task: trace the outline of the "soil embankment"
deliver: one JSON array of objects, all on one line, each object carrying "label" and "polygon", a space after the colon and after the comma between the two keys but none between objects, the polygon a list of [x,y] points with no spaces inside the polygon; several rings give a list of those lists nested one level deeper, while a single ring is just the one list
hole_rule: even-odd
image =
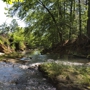
[{"label": "soil embankment", "polygon": [[68,40],[64,41],[61,45],[61,43],[59,43],[55,45],[51,48],[47,49],[44,49],[42,52],[42,54],[49,53],[60,53],[58,54],[63,55],[67,54],[65,55],[69,54],[78,56],[82,57],[83,56],[89,58],[90,50],[90,40],[87,36],[83,35],[80,37],[79,36],[75,39],[70,41]]}]

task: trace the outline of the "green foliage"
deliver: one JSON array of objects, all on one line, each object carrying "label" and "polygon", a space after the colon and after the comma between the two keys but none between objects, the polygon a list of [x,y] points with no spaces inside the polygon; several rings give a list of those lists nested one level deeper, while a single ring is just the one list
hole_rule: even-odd
[{"label": "green foliage", "polygon": [[12,4],[16,2],[23,2],[25,0],[2,0],[5,2],[9,4]]},{"label": "green foliage", "polygon": [[3,56],[0,57],[7,58],[15,58],[16,60],[16,56],[18,58],[20,58],[24,56],[19,52],[12,52],[14,53],[7,54]]},{"label": "green foliage", "polygon": [[67,69],[71,67],[70,66],[60,65],[53,62],[51,63],[42,64],[41,67],[48,75],[48,77],[49,77],[53,78],[59,75],[60,74],[62,74],[66,67]]},{"label": "green foliage", "polygon": [[[24,45],[25,40],[24,33],[23,35],[24,30],[22,28],[18,27],[16,31],[13,33],[11,33],[11,38],[14,38],[13,39],[12,45],[13,43],[12,47],[13,49],[17,48],[15,47],[15,43],[18,43],[19,44],[19,48],[22,49],[26,48],[25,47],[25,43]],[[14,37],[12,37],[12,36],[13,36]]]},{"label": "green foliage", "polygon": [[[46,48],[48,48],[60,42],[62,38],[62,41],[64,41],[68,39],[75,39],[80,34],[80,30],[79,29],[80,25],[79,21],[80,19],[79,12],[81,13],[81,19],[82,23],[81,28],[82,31],[81,34],[86,34],[87,20],[87,6],[85,2],[81,2],[81,12],[78,10],[80,10],[79,4],[77,0],[55,0],[57,1],[51,0],[48,1],[44,0],[19,0],[21,2],[17,2],[19,1],[17,0],[2,0],[9,3],[13,3],[12,7],[8,9],[8,14],[12,16],[16,15],[21,19],[23,19],[26,23],[27,27],[26,27],[24,32],[26,36],[26,40],[29,44],[29,45],[34,47],[38,46],[42,46]],[[14,24],[15,27],[11,24],[12,29],[13,27],[13,31],[16,30],[18,29],[16,28],[15,28],[18,25]],[[16,37],[14,35],[15,40],[18,42],[22,38]],[[12,30],[11,28],[10,30]]]},{"label": "green foliage", "polygon": [[0,56],[0,61],[2,61],[6,59],[7,62],[9,57],[9,59],[12,58],[10,59],[14,58],[12,59],[16,58],[14,59],[23,57],[23,55],[19,52],[12,52],[14,53],[5,54]]},{"label": "green foliage", "polygon": [[5,36],[1,35],[0,38],[0,44],[3,44],[7,46],[10,44],[8,40],[8,36],[4,35]]},{"label": "green foliage", "polygon": [[1,38],[0,39],[0,44],[3,44],[3,42]]},{"label": "green foliage", "polygon": [[3,34],[7,34],[9,31],[10,27],[5,23],[4,22],[1,26],[0,24],[0,33]]},{"label": "green foliage", "polygon": [[[1,32],[0,41],[1,43],[7,45],[11,46],[11,47],[14,51],[16,49],[16,45],[14,44],[18,43],[18,45],[19,49],[23,49],[21,50],[25,49],[25,41],[24,32],[24,28],[18,26],[18,24],[16,20],[17,19],[13,19],[9,25],[5,24],[7,23],[2,24],[0,28],[1,30],[0,34]],[[7,40],[12,39],[12,42],[10,42]]]},{"label": "green foliage", "polygon": [[[84,85],[90,85],[90,67],[86,66],[74,66],[64,65],[59,63],[59,64],[53,62],[51,63],[45,63],[41,65],[40,64],[40,69],[46,74],[44,75],[51,79],[55,80],[56,77],[62,75],[63,75],[67,78],[65,79],[68,80],[66,79],[71,80],[73,81],[72,82],[76,84],[76,83]],[[75,79],[75,82],[73,82],[74,81]]]},{"label": "green foliage", "polygon": [[3,44],[2,40],[0,40],[0,44]]}]

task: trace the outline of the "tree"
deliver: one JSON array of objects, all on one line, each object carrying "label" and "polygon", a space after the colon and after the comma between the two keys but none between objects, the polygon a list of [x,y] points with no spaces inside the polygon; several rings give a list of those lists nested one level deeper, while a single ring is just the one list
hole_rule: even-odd
[{"label": "tree", "polygon": [[8,33],[10,28],[7,24],[8,23],[2,23],[4,24],[0,25],[0,34],[4,34]]},{"label": "tree", "polygon": [[23,2],[25,0],[2,0],[5,2],[9,4],[13,4],[15,2]]},{"label": "tree", "polygon": [[18,28],[18,24],[16,20],[17,19],[13,19],[10,24],[9,27],[10,27],[9,31],[10,33],[15,32]]},{"label": "tree", "polygon": [[87,27],[87,34],[90,39],[90,0],[88,0],[88,14]]},{"label": "tree", "polygon": [[[73,13],[72,11],[73,5],[73,0],[71,0],[70,3],[71,3],[70,8],[70,24],[72,27],[73,23],[72,21],[73,17]],[[69,40],[71,40],[71,35],[72,29],[70,26],[69,36]]]},{"label": "tree", "polygon": [[[12,16],[16,15],[21,19],[22,19],[26,22],[27,26],[27,28],[25,28],[25,33],[28,33],[27,38],[30,34],[32,38],[33,36],[34,38],[30,41],[34,40],[34,43],[37,43],[37,40],[40,46],[42,41],[46,43],[51,42],[48,45],[52,46],[60,42],[63,43],[63,41],[67,40],[68,39],[74,39],[79,35],[86,32],[85,28],[86,26],[86,11],[87,11],[83,1],[79,0],[80,1],[74,0],[48,0],[50,1],[42,0],[30,0],[32,1],[26,0],[21,1],[23,2],[18,2],[14,0],[14,2],[12,6],[9,10],[8,13]],[[3,0],[6,1],[8,2],[8,0]],[[11,1],[13,0],[9,0]]]},{"label": "tree", "polygon": [[81,0],[79,0],[79,35],[81,39],[82,30],[80,29],[82,29],[81,22]]}]

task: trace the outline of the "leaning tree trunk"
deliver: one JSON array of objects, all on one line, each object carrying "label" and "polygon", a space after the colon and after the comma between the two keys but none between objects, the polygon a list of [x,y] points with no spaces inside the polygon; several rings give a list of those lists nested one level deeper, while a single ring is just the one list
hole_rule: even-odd
[{"label": "leaning tree trunk", "polygon": [[58,26],[57,22],[54,16],[50,11],[41,0],[39,0],[40,4],[45,8],[51,17],[55,25],[57,32],[58,32],[57,35],[59,35],[61,44],[62,42],[62,35],[61,31]]}]

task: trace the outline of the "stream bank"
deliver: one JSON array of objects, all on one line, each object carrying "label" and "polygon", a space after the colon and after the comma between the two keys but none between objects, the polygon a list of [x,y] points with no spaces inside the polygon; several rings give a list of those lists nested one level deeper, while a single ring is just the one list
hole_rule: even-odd
[{"label": "stream bank", "polygon": [[22,56],[21,54],[19,55],[20,54],[17,55],[16,53],[8,55],[1,56],[0,65],[0,90],[56,90],[55,86],[54,88],[53,85],[49,83],[47,79],[42,76],[42,75],[38,70],[38,65],[42,63],[43,62],[45,61],[42,60],[42,56],[38,57],[37,52],[32,54],[36,54],[31,56],[33,57],[31,57],[30,51],[28,55],[27,55],[26,51],[25,54],[24,52]]},{"label": "stream bank", "polygon": [[47,78],[56,88],[56,90],[90,90],[90,64],[77,63],[73,63],[69,62],[68,63],[64,62],[48,62],[50,63],[46,63],[39,65],[39,71],[41,71],[43,76]]},{"label": "stream bank", "polygon": [[[63,62],[67,64],[68,63],[69,65],[74,63],[75,64],[79,64],[79,65],[83,63],[85,63],[83,64],[90,62],[86,59],[73,59],[72,56],[67,57],[67,55],[65,58],[61,58],[61,56],[56,54],[42,55],[37,52],[36,52],[32,54],[28,52],[24,56],[20,56],[20,58],[12,58],[12,55],[9,57],[0,62],[0,77],[3,77],[0,80],[0,90],[58,90],[60,89],[56,89],[49,81],[52,81],[48,79],[47,79],[44,77],[43,77],[41,72],[39,71],[38,70],[38,66],[41,64],[48,62],[55,62],[59,61]],[[69,60],[70,62],[70,63],[68,62]],[[85,89],[88,90],[90,89]],[[75,63],[76,62],[78,63]]]}]

